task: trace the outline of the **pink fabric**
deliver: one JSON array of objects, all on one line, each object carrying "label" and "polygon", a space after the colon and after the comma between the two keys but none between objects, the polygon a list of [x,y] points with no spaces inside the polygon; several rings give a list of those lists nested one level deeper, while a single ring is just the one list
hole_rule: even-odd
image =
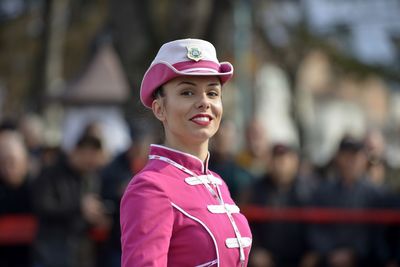
[{"label": "pink fabric", "polygon": [[[204,75],[202,76],[210,75],[219,77],[222,85],[232,77],[233,73],[233,67],[228,63],[224,63],[220,65],[210,61],[202,60],[198,62],[192,61],[188,61],[177,63],[173,65],[168,65],[163,63],[159,63],[152,66],[145,75],[142,82],[141,89],[141,95],[140,93],[141,100],[145,106],[151,108],[152,103],[153,99],[152,95],[154,91],[162,85],[176,77],[186,75]],[[191,69],[195,69],[196,68],[208,68],[209,70],[205,69],[201,70],[196,70],[192,72],[188,71]]]},{"label": "pink fabric", "polygon": [[153,78],[147,78],[142,81],[140,97],[143,104],[147,107],[151,108],[153,100],[152,96],[153,92],[167,81],[179,76],[179,74],[175,72],[170,68],[169,68],[163,64],[156,64],[144,75]]},{"label": "pink fabric", "polygon": [[215,73],[219,73],[220,71],[220,65],[212,61],[202,60],[197,62],[193,61],[188,61],[180,62],[173,64],[173,66],[176,70],[181,71],[183,71],[188,69],[205,68],[209,69],[208,72]]},{"label": "pink fabric", "polygon": [[[165,162],[157,160],[150,160],[142,172],[136,175],[129,184],[121,201],[122,267],[145,266],[196,266],[219,259],[219,264],[214,266],[229,267],[240,266],[239,248],[226,248],[225,239],[235,237],[233,229],[226,214],[216,214],[208,211],[207,205],[217,205],[218,203],[203,185],[190,185],[184,181],[189,175],[184,172]],[[160,146],[153,145],[149,154],[167,157],[184,166],[199,175],[204,174],[209,166],[204,166],[200,160],[187,154]],[[233,216],[243,237],[251,237],[251,232],[246,219],[241,213],[235,213]],[[227,186],[224,182],[220,187],[225,203],[234,204],[229,194]],[[245,249],[246,258],[246,266],[250,248]]]}]

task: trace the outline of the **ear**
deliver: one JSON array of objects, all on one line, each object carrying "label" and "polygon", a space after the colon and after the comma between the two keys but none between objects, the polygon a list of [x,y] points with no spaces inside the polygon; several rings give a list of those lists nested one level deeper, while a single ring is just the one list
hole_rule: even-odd
[{"label": "ear", "polygon": [[165,120],[165,111],[162,99],[158,98],[152,102],[152,109],[153,113],[158,120],[163,121]]}]

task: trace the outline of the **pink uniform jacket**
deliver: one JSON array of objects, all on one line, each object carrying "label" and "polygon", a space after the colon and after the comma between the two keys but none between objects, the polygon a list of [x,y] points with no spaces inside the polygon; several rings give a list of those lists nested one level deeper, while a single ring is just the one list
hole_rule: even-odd
[{"label": "pink uniform jacket", "polygon": [[158,145],[151,145],[150,157],[158,156],[172,160],[193,172],[199,177],[205,177],[215,182],[209,184],[215,188],[218,184],[225,206],[221,204],[199,180],[173,165],[165,161],[154,159],[149,160],[145,168],[132,179],[125,192],[121,202],[122,260],[122,267],[147,266],[168,267],[203,266],[211,266],[230,267],[241,266],[238,239],[228,216],[227,209],[231,214],[240,233],[240,240],[245,256],[244,266],[247,266],[251,243],[251,232],[246,218],[241,214],[231,198],[227,187],[223,180],[216,174],[208,170],[207,161],[205,167],[201,160],[194,156]]}]

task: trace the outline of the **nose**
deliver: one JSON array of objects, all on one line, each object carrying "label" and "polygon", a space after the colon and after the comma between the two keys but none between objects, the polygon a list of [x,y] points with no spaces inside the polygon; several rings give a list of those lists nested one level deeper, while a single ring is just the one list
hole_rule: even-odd
[{"label": "nose", "polygon": [[199,109],[206,109],[210,108],[210,101],[206,93],[202,93],[204,94],[201,94],[196,104],[196,107]]}]

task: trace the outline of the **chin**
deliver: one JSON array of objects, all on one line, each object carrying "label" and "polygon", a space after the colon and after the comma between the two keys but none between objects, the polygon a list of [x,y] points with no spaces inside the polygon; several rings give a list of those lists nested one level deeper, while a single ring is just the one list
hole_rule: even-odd
[{"label": "chin", "polygon": [[193,139],[195,139],[201,141],[206,141],[210,139],[214,135],[216,131],[212,131],[208,129],[201,129],[203,130],[198,130],[194,132],[192,132]]}]

